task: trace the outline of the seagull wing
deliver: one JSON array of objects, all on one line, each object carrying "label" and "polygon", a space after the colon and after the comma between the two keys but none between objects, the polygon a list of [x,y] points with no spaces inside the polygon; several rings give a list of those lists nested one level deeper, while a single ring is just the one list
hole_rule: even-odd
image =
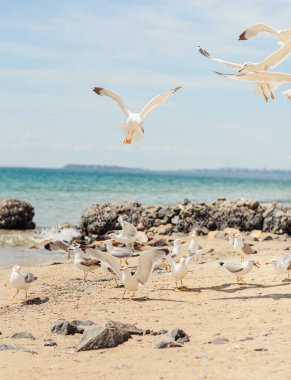
[{"label": "seagull wing", "polygon": [[269,83],[281,84],[286,83],[290,83],[291,81],[291,74],[282,73],[278,72],[267,72],[263,71],[253,72],[242,74],[243,73],[233,74],[229,74],[218,72],[215,71],[215,73],[224,77],[235,80],[248,81],[258,82]]},{"label": "seagull wing", "polygon": [[125,222],[121,216],[118,219],[119,222],[122,228],[122,234],[127,238],[132,238],[136,236],[137,232],[137,231],[134,225],[126,221]]},{"label": "seagull wing", "polygon": [[240,64],[235,63],[231,62],[216,58],[212,57],[209,52],[205,50],[199,46],[198,45],[197,49],[202,55],[211,60],[216,61],[234,69],[237,70],[241,69],[242,65]]},{"label": "seagull wing", "polygon": [[263,66],[266,71],[270,69],[270,68],[274,68],[284,61],[291,53],[291,40],[287,42],[264,60],[260,62],[260,65],[264,65]]},{"label": "seagull wing", "polygon": [[83,265],[87,267],[90,267],[101,266],[101,264],[100,260],[95,259],[91,258],[83,257],[80,262]]},{"label": "seagull wing", "polygon": [[179,86],[155,97],[149,101],[140,113],[140,117],[144,119],[149,112],[156,107],[165,101],[170,95],[174,93],[182,87],[183,86]]},{"label": "seagull wing", "polygon": [[35,281],[36,279],[37,281],[37,277],[33,275],[33,274],[29,272],[30,273],[23,273],[25,283],[31,283]]},{"label": "seagull wing", "polygon": [[224,265],[225,269],[226,269],[231,272],[233,273],[237,273],[241,272],[244,268],[242,264],[236,263],[228,263]]},{"label": "seagull wing", "polygon": [[250,27],[240,34],[239,39],[240,40],[247,40],[257,36],[260,33],[266,32],[269,33],[276,35],[279,35],[279,31],[267,25],[263,24],[256,24]]},{"label": "seagull wing", "polygon": [[166,256],[164,251],[162,250],[148,250],[150,251],[146,251],[139,257],[138,262],[138,268],[135,274],[134,275],[137,280],[140,284],[145,285],[148,281],[153,269],[154,264],[157,260],[165,257]]},{"label": "seagull wing", "polygon": [[215,251],[211,248],[201,248],[203,249],[199,249],[194,252],[189,254],[186,258],[186,264],[188,264],[191,260],[192,258],[197,256],[206,254]]},{"label": "seagull wing", "polygon": [[122,99],[119,94],[111,90],[99,87],[94,87],[93,90],[95,93],[101,96],[107,96],[113,99],[120,107],[124,113],[128,118],[129,115],[129,111],[127,107],[124,103]]},{"label": "seagull wing", "polygon": [[101,261],[107,264],[115,273],[119,278],[121,278],[121,274],[120,270],[121,268],[119,259],[107,253],[105,253],[101,251],[89,248],[86,251],[88,254],[96,259]]}]

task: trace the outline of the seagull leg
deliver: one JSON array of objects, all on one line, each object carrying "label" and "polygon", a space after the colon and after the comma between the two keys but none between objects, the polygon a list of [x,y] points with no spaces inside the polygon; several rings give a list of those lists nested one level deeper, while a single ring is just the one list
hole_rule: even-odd
[{"label": "seagull leg", "polygon": [[126,289],[125,289],[123,294],[121,298],[121,299],[125,299],[124,298],[126,292]]},{"label": "seagull leg", "polygon": [[127,257],[125,260],[126,265],[128,266],[129,264]]},{"label": "seagull leg", "polygon": [[274,95],[270,87],[269,83],[267,83],[267,86],[269,90],[272,101],[273,100],[275,99]]},{"label": "seagull leg", "polygon": [[24,300],[26,301],[28,297],[27,292],[27,290],[25,290],[25,299]]},{"label": "seagull leg", "polygon": [[85,282],[88,274],[88,272],[84,271],[84,280]]},{"label": "seagull leg", "polygon": [[131,294],[131,299],[133,299],[135,295],[135,292],[133,292],[132,296]]},{"label": "seagull leg", "polygon": [[17,290],[14,296],[9,299],[12,300],[16,297],[19,292],[19,290]]},{"label": "seagull leg", "polygon": [[118,283],[116,279],[114,277],[114,279],[116,286],[117,287],[118,287]]},{"label": "seagull leg", "polygon": [[248,285],[241,276],[240,278],[240,282],[243,284]]},{"label": "seagull leg", "polygon": [[261,88],[265,101],[268,102],[268,98],[264,91],[264,90],[263,86],[259,85],[260,89]]},{"label": "seagull leg", "polygon": [[279,276],[277,274],[272,280],[271,282],[275,282],[276,280]]}]

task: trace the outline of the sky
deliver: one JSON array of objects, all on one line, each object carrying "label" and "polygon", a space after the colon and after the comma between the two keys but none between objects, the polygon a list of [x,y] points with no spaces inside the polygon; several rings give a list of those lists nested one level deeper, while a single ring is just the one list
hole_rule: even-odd
[{"label": "sky", "polygon": [[[290,28],[291,0],[246,0],[242,2],[214,0],[134,0],[49,0],[0,0],[0,166],[43,167],[61,167],[70,163],[80,164],[113,165],[154,169],[186,169],[231,167],[248,168],[291,169],[291,104],[280,94],[288,85],[280,87],[276,94],[276,100],[267,102],[253,93],[253,84],[233,81],[217,76],[214,71],[232,73],[231,69],[206,59],[197,52],[196,46],[200,45],[215,56],[240,63],[247,61],[259,62],[279,47],[276,37],[265,34],[248,41],[238,41],[239,33],[255,23],[266,23],[278,29]],[[151,112],[145,120],[145,133],[143,142],[124,145],[119,123],[125,119],[121,110],[110,98],[98,96],[91,91],[94,86],[109,88],[119,93],[131,111],[140,111],[151,98],[176,86],[184,86],[162,105]],[[290,72],[290,58],[275,71]]]}]

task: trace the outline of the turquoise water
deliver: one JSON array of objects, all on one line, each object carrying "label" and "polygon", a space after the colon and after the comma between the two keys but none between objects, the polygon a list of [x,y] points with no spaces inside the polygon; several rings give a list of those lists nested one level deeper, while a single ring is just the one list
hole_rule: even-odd
[{"label": "turquoise water", "polygon": [[67,222],[77,226],[79,222],[81,213],[88,206],[93,203],[112,201],[133,200],[146,204],[171,203],[181,201],[185,198],[199,202],[210,202],[222,196],[228,199],[247,198],[252,198],[268,203],[275,201],[286,203],[291,203],[291,172],[278,176],[272,173],[267,173],[256,178],[254,171],[243,175],[239,172],[210,174],[170,173],[140,171],[140,172],[126,172],[115,170],[90,171],[86,170],[11,168],[0,168],[0,199],[15,198],[29,201],[35,208],[35,216],[34,220],[38,226],[50,226]]}]

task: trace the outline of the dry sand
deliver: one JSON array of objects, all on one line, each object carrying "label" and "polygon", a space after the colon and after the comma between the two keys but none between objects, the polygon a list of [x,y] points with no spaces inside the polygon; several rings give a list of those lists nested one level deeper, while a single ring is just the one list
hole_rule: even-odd
[{"label": "dry sand", "polygon": [[[239,257],[229,256],[230,249],[226,240],[201,237],[198,242],[206,247],[213,247],[216,252],[200,258],[197,264],[193,259],[185,283],[189,288],[189,292],[175,292],[173,279],[158,271],[154,272],[151,282],[137,294],[137,300],[121,299],[123,288],[116,288],[113,281],[100,281],[104,276],[100,270],[89,274],[87,283],[81,280],[82,274],[72,263],[45,267],[23,268],[32,272],[40,278],[31,286],[30,297],[39,297],[48,301],[38,305],[21,305],[22,294],[12,302],[8,300],[15,292],[8,283],[10,271],[0,271],[1,294],[0,299],[0,341],[22,345],[38,353],[36,354],[8,351],[0,352],[0,380],[11,380],[21,376],[21,380],[34,379],[204,379],[291,379],[291,285],[287,282],[282,282],[282,278],[273,284],[274,271],[272,266],[265,265],[266,261],[284,250],[291,242],[275,240],[254,243],[259,253],[253,256],[262,263],[261,270],[255,269],[245,277],[249,285],[239,286],[232,275],[217,266],[219,260],[238,261]],[[155,349],[155,344],[163,340],[164,336],[136,336],[117,348],[77,353],[75,349],[81,335],[67,336],[57,335],[50,332],[51,326],[59,319],[71,320],[78,319],[89,319],[101,325],[110,320],[135,324],[139,327],[153,330],[181,328],[190,335],[190,342],[181,348]],[[11,334],[24,331],[32,333],[35,339],[12,339]],[[230,340],[225,344],[208,344],[217,336]],[[57,343],[57,347],[44,347],[44,339],[52,338]]]}]

